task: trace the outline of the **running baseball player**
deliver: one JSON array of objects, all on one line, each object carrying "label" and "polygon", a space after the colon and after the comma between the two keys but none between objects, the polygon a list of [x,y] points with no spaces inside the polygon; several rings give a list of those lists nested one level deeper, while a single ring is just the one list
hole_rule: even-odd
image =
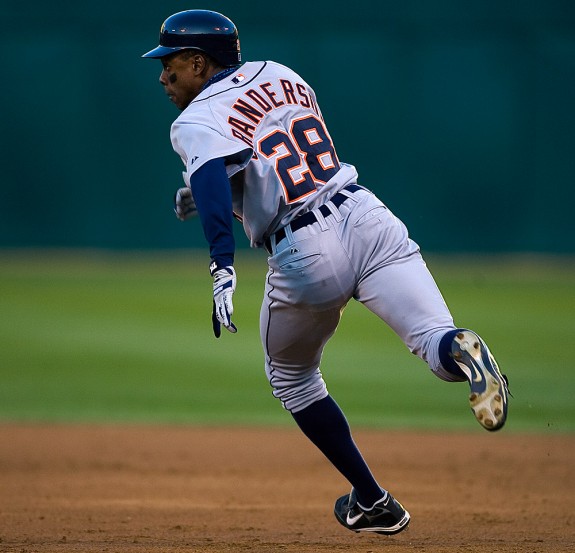
[{"label": "running baseball player", "polygon": [[350,531],[392,534],[403,531],[411,521],[408,511],[377,481],[354,442],[345,416],[328,391],[319,365],[324,347],[337,328],[344,307],[352,299],[363,304],[392,328],[411,351],[425,361],[437,377],[448,382],[467,381],[470,387],[469,403],[478,423],[491,432],[503,427],[507,416],[508,386],[485,342],[474,331],[456,327],[442,296],[404,225],[369,189],[358,183],[356,168],[339,160],[314,92],[308,83],[291,69],[271,61],[242,62],[237,29],[231,19],[210,10],[188,10],[169,16],[161,27],[159,45],[142,57],[160,59],[163,67],[159,80],[169,99],[182,111],[171,127],[171,143],[185,165],[185,186],[176,192],[175,212],[182,221],[198,213],[211,256],[210,271],[213,278],[213,331],[220,338],[221,327],[235,334],[233,296],[235,289],[233,218],[240,220],[253,248],[266,248],[269,256],[259,327],[265,356],[265,370],[274,394],[293,417],[298,426],[351,485],[351,492],[337,499],[334,512],[338,521]]}]

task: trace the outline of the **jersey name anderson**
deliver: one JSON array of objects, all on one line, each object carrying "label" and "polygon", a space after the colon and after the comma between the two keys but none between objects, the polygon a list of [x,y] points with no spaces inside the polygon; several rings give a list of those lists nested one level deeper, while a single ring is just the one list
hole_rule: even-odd
[{"label": "jersey name anderson", "polygon": [[[228,123],[231,128],[231,134],[252,147],[257,127],[261,122],[265,115],[273,110],[286,105],[299,105],[305,108],[309,108],[321,117],[318,106],[313,97],[302,83],[298,82],[294,83],[287,79],[281,78],[274,84],[268,81],[248,90],[231,107],[242,117],[228,116]],[[233,80],[239,82],[244,75],[240,75]]]}]

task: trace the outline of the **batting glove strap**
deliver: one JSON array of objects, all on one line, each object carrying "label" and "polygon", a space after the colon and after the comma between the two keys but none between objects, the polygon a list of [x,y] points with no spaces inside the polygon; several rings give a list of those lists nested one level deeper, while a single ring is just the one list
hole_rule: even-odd
[{"label": "batting glove strap", "polygon": [[174,197],[174,211],[177,217],[180,221],[184,221],[196,216],[198,212],[195,201],[193,197],[191,189],[186,187],[184,187],[177,190]]},{"label": "batting glove strap", "polygon": [[233,306],[232,297],[236,287],[236,274],[234,268],[230,266],[219,268],[214,264],[210,267],[213,280],[213,302],[212,321],[214,334],[218,339],[221,334],[221,325],[223,325],[226,329],[232,333],[236,333],[237,329],[231,320],[233,312]]}]

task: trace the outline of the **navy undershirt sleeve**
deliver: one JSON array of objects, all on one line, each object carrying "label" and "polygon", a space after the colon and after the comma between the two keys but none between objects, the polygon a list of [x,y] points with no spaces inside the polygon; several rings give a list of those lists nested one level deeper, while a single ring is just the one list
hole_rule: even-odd
[{"label": "navy undershirt sleeve", "polygon": [[203,229],[205,237],[209,244],[211,260],[221,267],[233,265],[234,260],[235,244],[233,232],[233,214],[231,189],[223,158],[217,158],[207,162],[191,175],[190,184]]}]

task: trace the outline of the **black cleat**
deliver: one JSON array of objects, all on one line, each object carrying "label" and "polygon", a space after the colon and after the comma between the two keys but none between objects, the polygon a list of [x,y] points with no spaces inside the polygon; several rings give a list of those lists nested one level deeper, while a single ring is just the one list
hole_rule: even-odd
[{"label": "black cleat", "polygon": [[389,535],[396,534],[407,528],[410,521],[410,515],[403,507],[389,492],[369,510],[365,510],[358,504],[355,490],[352,488],[351,494],[342,496],[335,503],[334,513],[338,521],[345,527],[350,530],[357,532],[370,532]]}]

